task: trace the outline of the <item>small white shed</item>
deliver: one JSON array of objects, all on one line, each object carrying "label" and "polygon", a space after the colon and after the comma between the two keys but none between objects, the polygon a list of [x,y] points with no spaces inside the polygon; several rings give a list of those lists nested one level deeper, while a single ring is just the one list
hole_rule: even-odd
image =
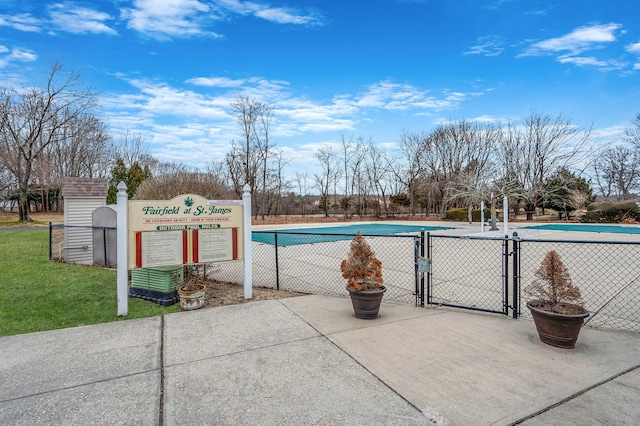
[{"label": "small white shed", "polygon": [[65,226],[64,243],[64,262],[88,264],[93,263],[93,248],[92,215],[94,210],[105,205],[108,188],[107,179],[71,177],[65,177],[63,180],[62,195],[64,202],[64,222]]}]

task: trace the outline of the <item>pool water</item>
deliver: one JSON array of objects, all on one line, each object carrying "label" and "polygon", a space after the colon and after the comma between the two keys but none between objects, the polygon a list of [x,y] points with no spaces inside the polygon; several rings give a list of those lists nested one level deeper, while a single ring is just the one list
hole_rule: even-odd
[{"label": "pool water", "polygon": [[522,229],[554,230],[561,231],[586,232],[609,233],[632,234],[640,234],[640,227],[633,226],[611,225],[589,224],[544,224],[540,225],[535,225],[523,227]]},{"label": "pool water", "polygon": [[[349,240],[359,231],[364,235],[377,236],[381,236],[404,233],[418,233],[422,230],[427,231],[432,231],[448,229],[453,229],[450,227],[436,226],[426,226],[395,224],[358,224],[330,227],[290,229],[277,230],[278,238],[278,246],[284,246],[336,241]],[[254,231],[252,234],[252,241],[275,245],[275,235],[273,231]]]}]

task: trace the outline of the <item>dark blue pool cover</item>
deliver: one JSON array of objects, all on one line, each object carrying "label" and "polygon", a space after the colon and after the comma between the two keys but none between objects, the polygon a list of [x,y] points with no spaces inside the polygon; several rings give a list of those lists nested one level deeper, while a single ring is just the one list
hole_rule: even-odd
[{"label": "dark blue pool cover", "polygon": [[640,234],[640,227],[616,225],[586,224],[544,224],[540,225],[536,225],[523,227],[523,229],[555,230],[560,231],[586,232],[611,233]]},{"label": "dark blue pool cover", "polygon": [[[291,229],[277,230],[278,238],[278,246],[285,246],[326,242],[345,240],[350,240],[359,231],[364,235],[377,236],[381,236],[404,233],[418,233],[422,230],[429,231],[451,229],[451,227],[433,226],[426,226],[395,224],[379,224],[357,224],[331,227],[309,228]],[[274,231],[254,231],[252,234],[252,241],[275,245],[275,236]]]}]

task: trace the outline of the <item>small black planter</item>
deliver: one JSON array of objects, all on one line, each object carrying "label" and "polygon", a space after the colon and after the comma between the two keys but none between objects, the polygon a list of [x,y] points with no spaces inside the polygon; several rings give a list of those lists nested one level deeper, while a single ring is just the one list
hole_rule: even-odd
[{"label": "small black planter", "polygon": [[362,319],[373,319],[377,318],[383,296],[386,291],[386,287],[384,287],[380,290],[364,291],[352,291],[347,288],[349,291],[354,311],[356,317]]},{"label": "small black planter", "polygon": [[541,341],[554,347],[570,349],[574,347],[585,318],[589,316],[590,312],[585,309],[583,314],[562,314],[543,310],[536,307],[533,302],[528,302],[527,306],[530,310],[532,315]]}]

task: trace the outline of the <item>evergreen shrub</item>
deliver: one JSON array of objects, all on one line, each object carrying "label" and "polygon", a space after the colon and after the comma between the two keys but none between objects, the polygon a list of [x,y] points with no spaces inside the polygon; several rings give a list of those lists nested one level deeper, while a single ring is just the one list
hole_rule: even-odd
[{"label": "evergreen shrub", "polygon": [[620,202],[600,202],[590,204],[587,208],[587,212],[581,217],[581,222],[586,223],[620,223],[626,220],[640,220],[640,210],[637,204],[632,201],[624,201]]}]

